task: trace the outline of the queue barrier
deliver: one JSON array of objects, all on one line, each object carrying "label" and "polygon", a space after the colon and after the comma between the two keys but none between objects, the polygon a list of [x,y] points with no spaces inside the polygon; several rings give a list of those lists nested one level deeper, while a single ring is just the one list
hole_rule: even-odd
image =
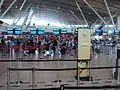
[{"label": "queue barrier", "polygon": [[[8,81],[7,86],[7,90],[11,90],[10,87],[10,71],[32,71],[32,90],[35,90],[33,89],[37,90],[34,88],[36,87],[35,84],[35,72],[38,71],[56,71],[54,72],[58,71],[56,72],[62,71],[66,71],[77,70],[78,68],[70,68],[56,69],[43,69],[33,68],[35,67],[31,68],[9,68],[8,66],[7,70],[8,74],[7,75],[7,83]],[[92,86],[91,88],[90,86],[86,87],[88,86],[82,87],[76,86],[78,87],[74,86],[76,87],[70,86],[72,87],[64,86],[65,85],[61,86],[61,89],[59,90],[64,90],[69,89],[67,90],[72,89],[97,89],[112,88],[120,88],[120,86]],[[105,69],[116,68],[120,68],[120,66],[116,66],[118,67],[97,67],[83,68],[79,68],[81,69]],[[79,81],[80,80],[77,80],[77,84]]]},{"label": "queue barrier", "polygon": [[118,85],[114,86],[108,86],[110,85],[106,86],[61,86],[61,90],[68,90],[81,89],[87,89],[92,90],[96,89],[99,90],[104,89],[105,90],[114,89],[118,89],[119,88],[120,90],[120,85],[116,86]]}]

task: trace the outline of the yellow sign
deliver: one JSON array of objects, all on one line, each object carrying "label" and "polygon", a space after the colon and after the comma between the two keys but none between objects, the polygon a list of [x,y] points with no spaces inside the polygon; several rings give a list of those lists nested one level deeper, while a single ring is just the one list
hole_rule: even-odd
[{"label": "yellow sign", "polygon": [[90,34],[91,30],[89,29],[78,29],[78,60],[81,60],[90,59],[90,44],[91,46]]}]

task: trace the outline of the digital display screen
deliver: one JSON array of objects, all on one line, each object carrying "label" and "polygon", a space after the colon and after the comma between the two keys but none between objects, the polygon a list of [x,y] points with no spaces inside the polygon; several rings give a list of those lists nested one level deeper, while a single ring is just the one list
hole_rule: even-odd
[{"label": "digital display screen", "polygon": [[107,30],[103,30],[103,33],[107,33],[109,31]]},{"label": "digital display screen", "polygon": [[43,28],[38,28],[39,31],[43,31],[45,29]]},{"label": "digital display screen", "polygon": [[60,28],[54,28],[54,31],[59,31]]},{"label": "digital display screen", "polygon": [[66,28],[62,28],[61,31],[63,32],[67,32],[67,29]]},{"label": "digital display screen", "polygon": [[120,35],[120,30],[114,30],[114,34],[116,35]]},{"label": "digital display screen", "polygon": [[103,31],[99,30],[96,30],[96,33],[101,33]]},{"label": "digital display screen", "polygon": [[31,28],[31,30],[37,30],[37,28]]},{"label": "digital display screen", "polygon": [[16,36],[17,35],[20,35],[21,33],[21,31],[15,31]]},{"label": "digital display screen", "polygon": [[8,31],[7,34],[9,35],[13,35],[13,31]]},{"label": "digital display screen", "polygon": [[54,35],[58,35],[60,33],[58,32],[53,32]]},{"label": "digital display screen", "polygon": [[13,30],[13,28],[7,28],[7,30]]},{"label": "digital display screen", "polygon": [[45,33],[41,31],[38,31],[39,36],[40,35],[43,35]]},{"label": "digital display screen", "polygon": [[2,35],[7,35],[7,32],[2,32]]},{"label": "digital display screen", "polygon": [[22,32],[23,35],[29,35],[31,33],[29,32]]},{"label": "digital display screen", "polygon": [[30,34],[35,35],[36,35],[36,31],[31,31]]},{"label": "digital display screen", "polygon": [[20,28],[15,28],[15,30],[23,30]]}]

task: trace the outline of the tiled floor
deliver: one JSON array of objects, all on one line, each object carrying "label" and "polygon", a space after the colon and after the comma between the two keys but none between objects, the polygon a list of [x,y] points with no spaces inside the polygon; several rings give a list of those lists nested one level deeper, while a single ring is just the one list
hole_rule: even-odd
[{"label": "tiled floor", "polygon": [[[69,84],[70,86],[74,85],[73,86],[77,85],[77,82],[74,77],[76,76],[76,72],[75,70],[71,71],[73,70],[69,71],[61,71],[57,72],[53,71],[42,71],[38,72],[38,70],[35,74],[35,84],[37,85],[36,88],[54,87],[58,87],[62,84]],[[90,70],[90,76],[93,77],[93,81],[89,82],[85,81],[80,81],[80,85],[84,86],[88,85],[86,86],[107,85],[116,85],[116,81],[113,79],[108,79],[113,77],[113,69],[105,69],[103,70]],[[58,67],[61,68],[76,68],[76,61],[66,62],[68,61],[63,61],[59,62],[59,67],[58,65],[58,61],[56,60],[57,61],[47,62],[21,62],[20,65],[21,68],[33,68],[33,67],[41,69],[57,69]],[[25,83],[20,85],[20,87],[12,87],[12,89],[10,90],[14,90],[26,88],[33,88],[28,86],[32,84],[32,75],[31,71],[22,71],[18,72],[12,71],[10,73],[10,82],[12,83],[11,86],[13,85],[17,85],[14,83],[16,82],[18,78],[17,77],[18,73],[20,74],[19,79],[21,81],[27,82]],[[92,68],[93,67],[96,66],[96,67],[100,66],[115,66],[115,55],[111,53],[110,55],[106,55],[103,53],[101,54],[94,54],[94,56],[92,59],[90,64]],[[52,57],[48,56],[44,56],[40,54],[28,55],[24,56],[23,53],[17,52],[16,52],[12,54],[11,59],[9,53],[4,56],[3,56],[1,52],[0,60],[15,60],[22,57],[23,60],[42,60],[53,59]],[[18,67],[18,63],[16,62],[10,62],[12,63],[4,62],[0,62],[0,85],[5,87],[0,87],[0,90],[8,90],[6,89],[7,83],[7,67],[17,68]],[[58,56],[60,55],[57,55],[53,58],[56,59],[61,59],[59,58],[70,60],[74,59],[75,61],[76,57],[74,53],[75,52],[71,52],[61,57]],[[53,83],[54,80],[56,80],[59,79],[63,81],[59,83]],[[103,90],[105,89],[100,89]],[[111,90],[113,89],[108,89]]]}]

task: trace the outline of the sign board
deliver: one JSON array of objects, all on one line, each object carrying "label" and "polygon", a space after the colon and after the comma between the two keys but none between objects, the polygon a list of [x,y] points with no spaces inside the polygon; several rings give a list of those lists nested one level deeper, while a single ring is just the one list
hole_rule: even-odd
[{"label": "sign board", "polygon": [[91,30],[89,29],[78,29],[78,60],[83,60],[90,59],[90,49],[91,41],[90,34]]},{"label": "sign board", "polygon": [[90,62],[85,60],[83,61],[79,61],[78,64],[78,68],[80,69],[79,74],[80,72],[79,76],[80,75],[79,77],[88,77],[89,75],[89,69],[81,69],[84,68],[89,68],[90,66]]},{"label": "sign board", "polygon": [[78,60],[81,60],[79,61],[78,62],[78,68],[80,68],[79,74],[80,76],[78,77],[89,77],[89,69],[80,69],[83,68],[89,68],[90,66],[90,61],[88,61],[88,58],[90,60],[90,52],[91,38],[90,39],[91,32],[90,34],[91,30],[89,29],[78,29]]}]

